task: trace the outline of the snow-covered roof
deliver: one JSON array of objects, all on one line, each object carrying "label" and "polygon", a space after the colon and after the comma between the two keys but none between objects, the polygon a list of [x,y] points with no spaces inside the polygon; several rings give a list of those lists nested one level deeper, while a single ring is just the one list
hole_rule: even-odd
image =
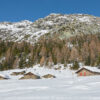
[{"label": "snow-covered roof", "polygon": [[80,71],[80,70],[84,68],[88,70],[93,72],[97,72],[100,73],[100,69],[99,69],[96,67],[95,67],[84,66],[80,68],[76,73]]},{"label": "snow-covered roof", "polygon": [[0,74],[0,76],[4,77],[4,75]]}]

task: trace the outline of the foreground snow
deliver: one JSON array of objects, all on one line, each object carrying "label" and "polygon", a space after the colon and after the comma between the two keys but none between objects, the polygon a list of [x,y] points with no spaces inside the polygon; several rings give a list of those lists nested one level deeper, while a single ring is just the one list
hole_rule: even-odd
[{"label": "foreground snow", "polygon": [[27,72],[31,71],[32,72],[41,76],[48,73],[55,75],[58,78],[52,79],[46,79],[28,80],[18,80],[19,77],[22,77],[20,76],[10,76],[10,73],[16,71],[20,71],[18,70],[12,70],[1,72],[0,73],[0,74],[5,75],[11,78],[10,80],[1,80],[0,83],[0,100],[100,100],[100,76],[96,76],[82,77],[77,77],[73,72],[68,69],[62,70],[64,69],[59,70],[49,69],[35,67],[35,68],[26,69]]},{"label": "foreground snow", "polygon": [[94,76],[96,77],[89,77],[73,78],[55,79],[49,79],[31,80],[10,80],[0,81],[0,100],[100,100],[100,77],[98,76]]}]

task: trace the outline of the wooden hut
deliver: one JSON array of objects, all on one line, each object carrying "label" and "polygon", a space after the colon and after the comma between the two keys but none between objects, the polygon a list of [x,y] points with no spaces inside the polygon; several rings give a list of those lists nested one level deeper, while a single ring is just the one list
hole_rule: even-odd
[{"label": "wooden hut", "polygon": [[77,71],[76,72],[78,76],[89,76],[96,75],[100,75],[100,69],[98,69],[95,67],[83,67],[81,68]]}]

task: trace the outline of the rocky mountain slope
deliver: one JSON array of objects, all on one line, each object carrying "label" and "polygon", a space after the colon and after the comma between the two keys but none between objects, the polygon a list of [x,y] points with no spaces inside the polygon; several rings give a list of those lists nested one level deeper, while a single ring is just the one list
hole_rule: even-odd
[{"label": "rocky mountain slope", "polygon": [[61,34],[59,33],[63,33],[64,34],[60,35],[60,38],[72,36],[80,33],[81,31],[81,34],[92,34],[92,33],[94,34],[100,31],[100,18],[89,15],[83,14],[74,14],[70,15],[54,14],[49,14],[51,15],[46,16],[48,17],[42,18],[34,22],[29,22],[31,21],[26,20],[19,22],[13,22],[15,23],[7,22],[1,22],[0,25],[0,37],[2,40],[18,42],[25,41],[33,43],[37,41],[42,35],[49,33],[53,35],[55,32]]},{"label": "rocky mountain slope", "polygon": [[78,68],[78,63],[81,62],[85,64],[86,65],[99,66],[100,64],[100,18],[98,17],[93,16],[85,14],[72,14],[68,15],[56,14],[51,14],[46,17],[38,20],[34,22],[27,21],[27,20],[15,23],[5,22],[0,23],[0,70],[10,69],[15,68],[21,68],[28,67],[32,66],[36,64],[40,64],[41,66],[45,65],[49,67],[53,67],[53,65],[61,63],[65,66],[69,63],[73,63],[74,67],[71,69],[75,69]]}]

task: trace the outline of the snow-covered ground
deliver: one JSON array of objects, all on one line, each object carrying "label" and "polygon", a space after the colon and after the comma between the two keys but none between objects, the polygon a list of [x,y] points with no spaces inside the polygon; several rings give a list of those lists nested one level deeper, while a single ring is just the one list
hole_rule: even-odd
[{"label": "snow-covered ground", "polygon": [[[37,67],[32,68],[19,70],[20,69],[5,71],[0,73],[1,74],[10,78],[12,79],[6,80],[0,80],[0,100],[100,100],[100,76],[96,76],[82,77],[77,77],[74,73],[74,72],[68,69],[61,68],[61,70],[59,70],[43,68],[42,67],[40,68],[36,66]],[[18,80],[19,77],[22,77],[20,76],[12,76],[10,75],[12,72],[21,71],[23,70],[26,70],[26,72],[33,72],[36,74],[41,76],[47,74],[52,74],[56,76],[56,78],[52,79],[44,79],[30,80]]]}]

